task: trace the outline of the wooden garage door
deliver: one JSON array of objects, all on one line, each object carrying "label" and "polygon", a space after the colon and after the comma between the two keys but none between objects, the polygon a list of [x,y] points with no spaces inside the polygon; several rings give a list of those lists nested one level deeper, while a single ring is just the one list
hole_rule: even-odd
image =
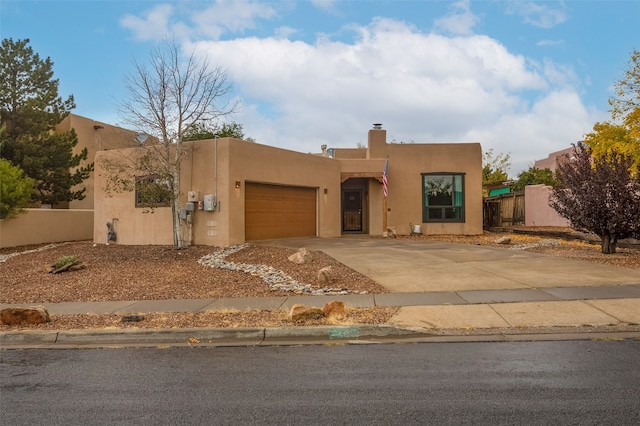
[{"label": "wooden garage door", "polygon": [[245,240],[255,240],[309,236],[316,236],[316,188],[282,186],[252,183],[246,183],[245,190]]}]

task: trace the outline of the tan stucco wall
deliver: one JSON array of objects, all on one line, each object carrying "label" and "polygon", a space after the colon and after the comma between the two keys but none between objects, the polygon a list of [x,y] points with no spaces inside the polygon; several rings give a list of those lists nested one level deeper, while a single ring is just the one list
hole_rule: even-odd
[{"label": "tan stucco wall", "polygon": [[[86,147],[88,152],[87,159],[81,163],[82,167],[94,161],[95,155],[98,151],[116,149],[135,146],[134,138],[137,133],[132,131],[97,121],[73,114],[69,114],[55,129],[59,132],[65,132],[75,128],[78,139],[78,143],[73,150],[73,154],[79,154]],[[83,200],[75,200],[56,207],[66,207],[78,209],[92,209],[94,197],[94,172],[90,177],[78,186],[86,188],[85,197]]]},{"label": "tan stucco wall", "polygon": [[[463,234],[470,235],[482,233],[482,206],[481,147],[479,143],[457,143],[453,144],[389,144],[387,148],[389,159],[389,167],[387,209],[387,223],[389,227],[394,227],[399,234],[408,234],[410,230],[409,224],[421,224],[422,232],[428,234]],[[436,172],[465,173],[465,223],[422,223],[422,180],[421,173],[438,173]],[[376,211],[377,207],[373,206],[371,210]],[[372,201],[377,198],[372,194]]]},{"label": "tan stucco wall", "polygon": [[26,211],[15,218],[8,220],[0,220],[0,247],[13,247],[25,245],[71,241],[88,240],[93,239],[93,210],[65,209],[26,209]]},{"label": "tan stucco wall", "polygon": [[367,150],[363,148],[335,148],[334,151],[334,158],[339,159],[362,159],[366,158]]},{"label": "tan stucco wall", "polygon": [[142,148],[128,148],[119,150],[100,151],[96,153],[95,162],[96,169],[95,174],[94,221],[93,238],[96,243],[107,243],[107,222],[113,222],[117,238],[116,243],[134,245],[173,245],[171,213],[171,207],[159,207],[151,210],[135,207],[135,192],[127,192],[106,194],[104,190],[107,173],[101,166],[103,159],[110,159],[135,158],[136,152],[141,152]]},{"label": "tan stucco wall", "polygon": [[[208,194],[216,195],[220,206],[213,212],[198,210],[194,211],[191,231],[192,243],[198,245],[226,246],[244,241],[244,189],[247,182],[252,182],[318,188],[318,237],[340,236],[340,175],[339,162],[331,158],[311,155],[229,138],[222,139],[191,142],[184,145],[189,153],[183,163],[181,181],[181,205],[186,206],[188,191],[198,191],[200,201]],[[94,240],[101,243],[106,243],[106,223],[116,217],[117,242],[123,244],[153,244],[172,245],[172,225],[170,207],[156,208],[153,213],[145,213],[143,209],[135,208],[134,192],[118,194],[107,197],[98,189],[95,200],[96,219],[94,229]],[[99,171],[96,175],[96,188],[104,187],[104,172]],[[115,152],[98,153],[97,158],[113,156]],[[134,150],[123,150],[121,155],[133,155]],[[190,228],[185,224],[183,228],[187,239]],[[236,181],[240,183],[240,188],[236,189]]]},{"label": "tan stucco wall", "polygon": [[[410,224],[420,224],[422,220],[422,173],[436,172],[465,173],[465,223],[436,223],[422,224],[422,232],[430,234],[482,234],[481,146],[477,143],[445,144],[385,144],[386,130],[374,130],[369,133],[372,150],[358,150],[377,157],[367,159],[350,157],[339,159],[301,153],[229,138],[192,142],[185,144],[188,154],[182,165],[181,188],[181,207],[186,205],[188,191],[196,191],[202,201],[207,194],[216,195],[220,206],[213,212],[195,209],[191,227],[183,225],[185,239],[196,245],[226,246],[245,241],[245,205],[244,192],[247,182],[315,188],[318,194],[317,235],[321,237],[336,237],[341,235],[341,179],[348,175],[364,184],[365,193],[364,219],[365,231],[372,235],[383,235],[383,202],[381,178],[386,156],[389,155],[389,195],[387,199],[387,226],[395,228],[399,234],[407,234],[411,231]],[[96,242],[106,243],[106,223],[114,220],[119,244],[149,244],[172,245],[171,209],[167,207],[156,208],[152,214],[135,206],[134,193],[113,194],[109,198],[103,193],[104,177],[99,158],[132,155],[141,148],[98,152],[96,158],[96,184],[94,238]]]}]

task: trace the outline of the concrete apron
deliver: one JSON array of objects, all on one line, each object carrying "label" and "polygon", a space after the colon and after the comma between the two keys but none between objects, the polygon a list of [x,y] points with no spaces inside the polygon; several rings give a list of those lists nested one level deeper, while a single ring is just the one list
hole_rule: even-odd
[{"label": "concrete apron", "polygon": [[518,250],[449,243],[375,238],[344,238],[299,238],[253,242],[259,244],[323,251],[342,263],[374,280],[392,292],[425,292],[511,289],[640,284],[640,271],[634,269],[617,267],[532,253]]},{"label": "concrete apron", "polygon": [[[517,250],[438,242],[369,238],[346,238],[302,238],[257,242],[261,244],[323,251],[342,263],[374,280],[394,293],[419,292],[456,292],[490,290],[504,290],[564,287],[577,287],[640,284],[640,274],[637,270],[549,256]],[[392,325],[435,329],[445,329],[601,325],[611,325],[625,323],[640,323],[640,298],[620,300],[560,301],[542,301],[518,303],[494,303],[471,305],[403,306],[390,321]]]}]

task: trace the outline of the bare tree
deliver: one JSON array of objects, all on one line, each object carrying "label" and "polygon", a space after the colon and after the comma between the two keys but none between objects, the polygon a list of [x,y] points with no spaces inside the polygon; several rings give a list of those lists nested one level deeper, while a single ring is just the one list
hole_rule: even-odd
[{"label": "bare tree", "polygon": [[634,164],[631,156],[612,151],[605,157],[593,158],[590,148],[579,142],[574,148],[572,156],[559,163],[556,172],[556,177],[560,185],[554,188],[550,198],[550,205],[563,217],[569,220],[571,227],[580,231],[592,232],[601,238],[602,253],[608,254],[615,253],[618,240],[626,238],[640,238],[640,165]]},{"label": "bare tree", "polygon": [[126,159],[117,164],[112,163],[105,167],[110,174],[107,178],[107,192],[120,190],[131,191],[135,186],[135,170],[146,174],[144,182],[148,191],[142,191],[147,205],[152,208],[159,202],[167,202],[172,207],[174,247],[183,246],[183,233],[180,216],[180,181],[181,163],[187,153],[183,145],[186,136],[191,133],[199,123],[215,121],[234,112],[238,104],[228,99],[233,86],[228,82],[226,73],[221,67],[210,67],[205,60],[198,60],[193,50],[188,57],[183,57],[175,43],[167,41],[152,50],[147,64],[133,60],[134,70],[125,79],[127,94],[124,101],[120,103],[120,112],[125,124],[151,137],[144,146],[145,152],[133,158]]}]

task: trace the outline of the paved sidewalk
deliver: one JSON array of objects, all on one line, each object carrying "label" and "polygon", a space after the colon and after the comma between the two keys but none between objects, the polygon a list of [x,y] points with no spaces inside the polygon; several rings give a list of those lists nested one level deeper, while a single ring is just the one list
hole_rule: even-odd
[{"label": "paved sidewalk", "polygon": [[[348,266],[368,276],[392,291],[388,294],[325,296],[300,296],[261,298],[92,302],[44,304],[51,314],[121,314],[163,312],[192,312],[214,310],[269,310],[288,309],[296,303],[319,307],[332,300],[339,300],[352,307],[394,306],[401,308],[385,327],[371,328],[367,333],[374,335],[399,335],[408,330],[425,332],[443,329],[479,329],[559,326],[604,326],[640,324],[640,271],[541,255],[524,251],[435,242],[346,237],[331,239],[311,238],[265,241],[260,244],[321,250]],[[290,327],[276,332],[276,336],[314,336],[318,329],[306,327]],[[345,338],[362,335],[364,328],[357,331],[352,326],[345,328]],[[0,333],[0,341],[4,345],[12,332]],[[342,333],[338,327],[330,327],[325,333]],[[140,331],[147,339],[152,331]],[[0,305],[1,309],[17,305]],[[119,331],[128,336],[132,331]]]},{"label": "paved sidewalk", "polygon": [[[402,307],[400,311],[389,323],[400,326],[446,329],[469,328],[558,326],[584,325],[640,324],[640,285],[630,285],[575,287],[563,287],[543,289],[485,290],[449,292],[432,292],[321,296],[293,296],[287,297],[199,299],[48,303],[43,304],[52,315],[71,314],[141,314],[161,312],[199,312],[221,310],[288,310],[297,303],[320,308],[327,302],[336,300],[344,302],[346,306],[356,308],[381,307]],[[18,305],[0,304],[0,308],[29,306],[24,304]]]}]

